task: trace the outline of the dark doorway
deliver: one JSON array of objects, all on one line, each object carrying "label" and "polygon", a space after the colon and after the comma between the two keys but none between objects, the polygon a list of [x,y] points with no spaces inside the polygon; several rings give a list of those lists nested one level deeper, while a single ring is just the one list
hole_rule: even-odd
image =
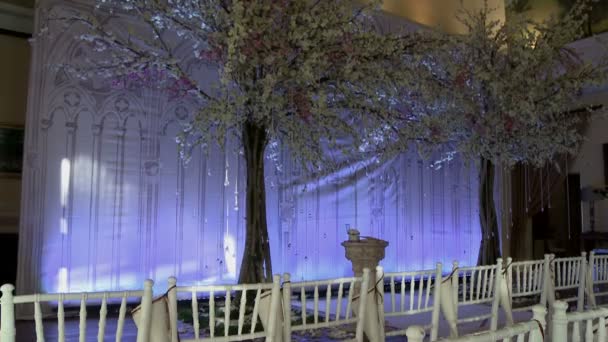
[{"label": "dark doorway", "polygon": [[0,234],[0,255],[2,258],[2,267],[0,267],[0,284],[7,284],[5,283],[16,284],[17,266],[18,244],[18,234]]}]

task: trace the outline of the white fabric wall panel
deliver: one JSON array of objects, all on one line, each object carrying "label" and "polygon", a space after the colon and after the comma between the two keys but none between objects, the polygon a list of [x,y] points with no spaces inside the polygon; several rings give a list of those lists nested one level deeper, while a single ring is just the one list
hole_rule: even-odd
[{"label": "white fabric wall panel", "polygon": [[113,268],[124,270],[136,270],[136,272],[119,273],[115,283],[119,288],[124,288],[140,280],[136,274],[142,274],[139,268],[138,252],[140,231],[140,204],[139,188],[141,176],[141,133],[139,120],[135,117],[127,117],[123,136],[119,137],[122,147],[118,154],[119,166],[119,176],[118,180],[119,188],[116,195],[117,215],[117,228],[115,233],[117,237],[116,250],[116,261]]},{"label": "white fabric wall panel", "polygon": [[[93,234],[94,230],[92,215],[94,213],[92,199],[92,194],[96,192],[93,187],[92,176],[95,169],[94,160],[91,152],[93,148],[93,118],[91,112],[84,112],[79,115],[77,121],[77,128],[75,132],[75,152],[72,165],[70,168],[70,176],[72,184],[72,216],[71,225],[72,227],[70,236],[72,240],[70,248],[70,283],[74,283],[77,286],[90,283],[92,274],[89,265],[93,262],[92,257]],[[77,251],[71,252],[80,245],[84,246],[87,252],[83,255]]]},{"label": "white fabric wall panel", "polygon": [[[42,248],[43,256],[41,260],[43,273],[40,275],[42,283],[53,284],[59,288],[59,274],[66,266],[65,253],[67,249],[65,247],[65,235],[61,231],[61,224],[65,225],[64,212],[61,201],[63,200],[61,192],[62,180],[61,170],[62,168],[62,161],[66,160],[65,141],[66,134],[65,119],[65,113],[61,110],[57,110],[54,114],[56,124],[49,127],[42,133],[44,144],[43,149],[44,159],[48,167],[44,170],[44,175],[46,179],[50,179],[53,181],[41,183],[41,190],[45,205],[41,224],[47,228],[42,231],[42,237],[45,243]],[[49,137],[56,137],[62,142],[59,144],[48,144]]]},{"label": "white fabric wall panel", "polygon": [[98,198],[97,209],[98,210],[95,225],[97,233],[93,243],[95,252],[94,265],[94,287],[111,288],[116,287],[117,281],[124,270],[117,269],[114,273],[110,271],[118,265],[117,246],[121,239],[119,232],[119,223],[120,219],[118,209],[119,205],[118,198],[120,173],[119,164],[119,155],[121,151],[119,119],[110,113],[104,118],[101,130],[100,153],[98,157],[99,173],[97,194]]},{"label": "white fabric wall panel", "polygon": [[[245,227],[245,164],[237,141],[227,141],[225,152],[213,148],[207,155],[196,149],[188,165],[181,162],[175,140],[180,121],[186,119],[191,108],[186,101],[171,100],[155,91],[143,89],[128,91],[112,89],[106,80],[78,81],[45,66],[58,62],[67,63],[86,54],[86,47],[67,38],[68,34],[50,40],[40,39],[34,43],[33,78],[30,87],[25,154],[18,288],[20,292],[104,290],[133,288],[150,276],[162,290],[168,276],[175,275],[184,283],[235,282],[242,256]],[[340,244],[346,237],[346,226],[360,229],[362,234],[390,240],[383,266],[394,271],[430,268],[438,261],[449,263],[457,258],[463,265],[475,264],[480,240],[477,206],[477,172],[474,164],[466,165],[456,158],[436,170],[414,153],[406,153],[382,164],[371,163],[367,168],[354,165],[320,179],[309,179],[291,162],[287,153],[276,148],[269,149],[266,165],[267,211],[274,272],[291,272],[294,280],[334,277],[351,274],[351,267]]]},{"label": "white fabric wall panel", "polygon": [[171,143],[171,137],[177,133],[178,129],[177,125],[168,125],[160,137],[160,179],[158,201],[161,205],[157,206],[157,225],[153,238],[152,247],[152,264],[156,266],[152,276],[153,278],[164,279],[175,274],[179,253],[181,249],[180,229],[179,222],[181,212],[180,209],[181,196],[183,189],[183,184],[180,180],[182,173],[182,166],[179,160],[178,152],[174,143]]}]

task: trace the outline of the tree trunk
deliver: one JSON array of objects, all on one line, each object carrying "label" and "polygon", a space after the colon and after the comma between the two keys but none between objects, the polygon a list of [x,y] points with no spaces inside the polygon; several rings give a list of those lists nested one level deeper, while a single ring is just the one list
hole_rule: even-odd
[{"label": "tree trunk", "polygon": [[243,128],[242,137],[246,162],[246,233],[245,246],[239,274],[239,283],[256,283],[272,281],[272,270],[266,213],[266,205],[264,169],[264,152],[268,142],[265,127],[250,123],[246,123]]},{"label": "tree trunk", "polygon": [[494,193],[494,166],[490,160],[482,159],[479,177],[480,181],[479,196],[479,208],[480,222],[482,233],[482,237],[478,259],[478,265],[487,265],[496,263],[496,259],[500,257],[498,225],[495,204],[493,195]]}]

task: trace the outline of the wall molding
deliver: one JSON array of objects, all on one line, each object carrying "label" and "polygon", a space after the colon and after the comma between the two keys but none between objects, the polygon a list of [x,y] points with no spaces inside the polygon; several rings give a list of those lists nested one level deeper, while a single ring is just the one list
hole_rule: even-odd
[{"label": "wall molding", "polygon": [[34,26],[34,10],[29,8],[22,7],[0,2],[0,33],[18,36],[25,35],[26,37],[32,34]]}]

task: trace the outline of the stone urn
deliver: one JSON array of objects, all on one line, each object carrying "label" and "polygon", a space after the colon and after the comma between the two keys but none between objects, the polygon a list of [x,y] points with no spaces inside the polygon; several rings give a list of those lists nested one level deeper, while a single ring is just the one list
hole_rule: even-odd
[{"label": "stone urn", "polygon": [[[389,243],[380,239],[369,237],[361,237],[358,231],[352,228],[348,232],[349,239],[341,244],[345,247],[346,257],[352,264],[352,269],[356,277],[362,277],[364,267],[370,269],[370,286],[375,288],[376,282],[376,267],[385,256],[385,250]],[[376,296],[374,291],[367,296],[367,314],[364,327],[365,335],[370,342],[380,341],[379,330],[379,324],[384,324],[384,322],[379,322],[378,310],[384,310],[378,305],[384,305],[380,301],[381,296]],[[359,292],[360,288],[355,288],[354,293],[355,297]],[[358,307],[357,303],[353,301],[354,307]]]},{"label": "stone urn", "polygon": [[369,268],[370,272],[370,279],[374,279],[373,284],[375,284],[375,273],[376,267],[385,256],[385,250],[389,243],[388,241],[370,237],[361,237],[358,231],[354,229],[348,230],[349,240],[341,243],[345,247],[346,257],[352,264],[352,269],[356,277],[362,276],[364,268]]}]

